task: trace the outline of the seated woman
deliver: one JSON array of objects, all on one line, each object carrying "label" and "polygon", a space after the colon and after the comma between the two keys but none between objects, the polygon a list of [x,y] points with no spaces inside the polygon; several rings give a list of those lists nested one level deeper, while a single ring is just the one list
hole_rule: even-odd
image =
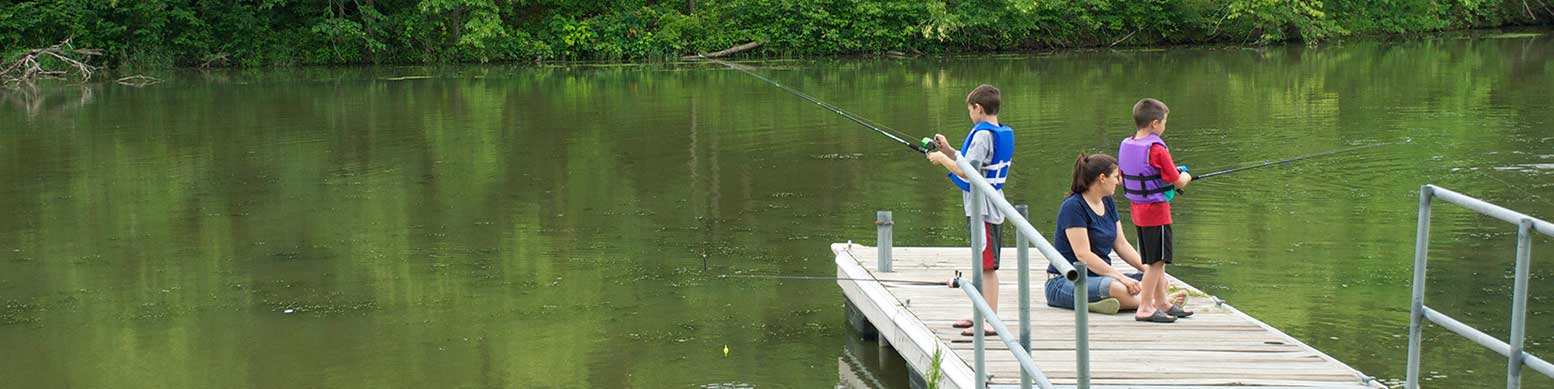
[{"label": "seated woman", "polygon": [[[1087,276],[1088,310],[1112,315],[1122,309],[1137,309],[1140,300],[1142,272],[1126,275],[1112,266],[1110,254],[1115,250],[1123,260],[1136,269],[1144,269],[1138,253],[1127,240],[1120,226],[1120,219],[1112,196],[1122,181],[1116,158],[1102,154],[1088,155],[1080,154],[1074,169],[1070,192],[1059,208],[1053,242],[1057,251],[1071,263],[1083,260],[1089,269]],[[1048,265],[1049,279],[1044,287],[1048,306],[1074,309],[1074,283],[1061,276],[1054,266]],[[1136,318],[1142,321],[1161,322],[1173,322],[1175,318],[1153,309],[1148,315]]]}]

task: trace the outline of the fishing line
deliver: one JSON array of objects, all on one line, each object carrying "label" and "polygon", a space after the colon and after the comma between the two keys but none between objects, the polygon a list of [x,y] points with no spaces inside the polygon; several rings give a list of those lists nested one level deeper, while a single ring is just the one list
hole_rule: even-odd
[{"label": "fishing line", "polygon": [[958,287],[958,283],[951,281],[942,282],[909,280],[878,279],[868,278],[825,277],[815,276],[779,275],[737,275],[721,274],[717,278],[738,278],[761,279],[794,280],[831,281],[855,281],[889,283],[944,287]]},{"label": "fishing line", "polygon": [[778,87],[794,95],[804,99],[842,116],[908,147],[917,152],[925,154],[934,151],[937,147],[928,147],[934,144],[930,138],[924,138],[921,145],[908,142],[902,137],[910,137],[905,133],[871,121],[856,115],[771,79],[754,72],[747,67],[698,54],[699,59],[714,62],[745,73]]},{"label": "fishing line", "polygon": [[1285,164],[1307,159],[1350,152],[1393,144],[1404,143],[1411,143],[1411,139],[1407,139],[1402,141],[1380,143],[1346,148],[1304,155],[1279,161],[1269,161],[1258,164],[1245,166],[1193,176],[1193,181],[1196,181],[1216,176],[1260,168]]}]

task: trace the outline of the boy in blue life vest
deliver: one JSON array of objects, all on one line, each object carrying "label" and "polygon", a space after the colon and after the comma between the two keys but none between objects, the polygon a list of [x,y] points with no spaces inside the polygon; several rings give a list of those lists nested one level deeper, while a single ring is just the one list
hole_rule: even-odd
[{"label": "boy in blue life vest", "polygon": [[1153,98],[1145,98],[1136,103],[1132,112],[1137,132],[1121,142],[1118,155],[1124,193],[1130,204],[1131,218],[1136,227],[1139,243],[1137,247],[1145,268],[1136,320],[1152,322],[1172,322],[1177,318],[1191,316],[1193,312],[1184,310],[1181,305],[1185,302],[1185,293],[1167,297],[1169,283],[1164,266],[1172,261],[1172,224],[1170,205],[1177,189],[1185,187],[1192,179],[1185,166],[1177,167],[1160,135],[1166,130],[1169,108],[1163,103]]},{"label": "boy in blue life vest", "polygon": [[[966,136],[961,147],[962,153],[974,166],[980,163],[981,174],[997,191],[990,196],[1003,197],[1002,189],[1007,179],[1014,146],[1014,136],[1011,128],[1000,124],[998,117],[1001,97],[999,89],[983,83],[969,93],[966,100],[968,114],[974,126]],[[996,313],[998,305],[998,279],[996,271],[1000,262],[1000,230],[1005,217],[992,206],[991,199],[983,202],[982,244],[980,249],[983,271],[982,295],[989,305]],[[972,221],[973,197],[969,183],[964,179],[966,172],[961,171],[956,162],[956,149],[951,148],[943,134],[935,134],[938,150],[927,155],[927,159],[932,163],[943,167],[949,171],[948,179],[962,191],[964,212],[967,216],[968,238],[974,242],[979,229]],[[961,320],[952,325],[957,328],[966,328],[960,333],[964,336],[974,336],[971,328],[974,324],[971,320]],[[991,327],[987,326],[983,329],[986,335],[997,335]]]}]

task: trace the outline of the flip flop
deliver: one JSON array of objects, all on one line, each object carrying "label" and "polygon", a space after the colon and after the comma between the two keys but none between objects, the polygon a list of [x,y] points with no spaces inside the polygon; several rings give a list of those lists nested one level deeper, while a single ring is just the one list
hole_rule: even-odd
[{"label": "flip flop", "polygon": [[1184,310],[1181,306],[1174,305],[1169,308],[1166,312],[1167,314],[1178,318],[1184,318],[1192,316],[1196,312]]},{"label": "flip flop", "polygon": [[[974,332],[969,328],[960,331],[962,336],[974,336]],[[996,336],[997,334],[995,330],[989,329],[985,329],[984,334],[986,336]]]},{"label": "flip flop", "polygon": [[953,323],[952,326],[954,328],[971,328],[974,324],[972,320],[962,320]]},{"label": "flip flop", "polygon": [[1146,318],[1144,317],[1139,317],[1135,316],[1136,321],[1144,322],[1165,323],[1172,323],[1176,321],[1176,318],[1171,316],[1166,313],[1157,310],[1154,314]]},{"label": "flip flop", "polygon": [[1120,301],[1115,298],[1108,298],[1087,304],[1088,310],[1091,312],[1106,314],[1115,314],[1119,312],[1120,308]]}]

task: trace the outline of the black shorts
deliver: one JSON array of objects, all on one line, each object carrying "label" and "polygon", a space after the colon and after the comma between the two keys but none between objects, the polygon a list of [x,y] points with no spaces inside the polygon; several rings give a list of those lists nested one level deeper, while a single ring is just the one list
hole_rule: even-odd
[{"label": "black shorts", "polygon": [[1138,250],[1144,264],[1151,264],[1162,261],[1166,263],[1172,263],[1173,250],[1172,239],[1172,225],[1167,225],[1148,227],[1137,227],[1139,245]]}]

